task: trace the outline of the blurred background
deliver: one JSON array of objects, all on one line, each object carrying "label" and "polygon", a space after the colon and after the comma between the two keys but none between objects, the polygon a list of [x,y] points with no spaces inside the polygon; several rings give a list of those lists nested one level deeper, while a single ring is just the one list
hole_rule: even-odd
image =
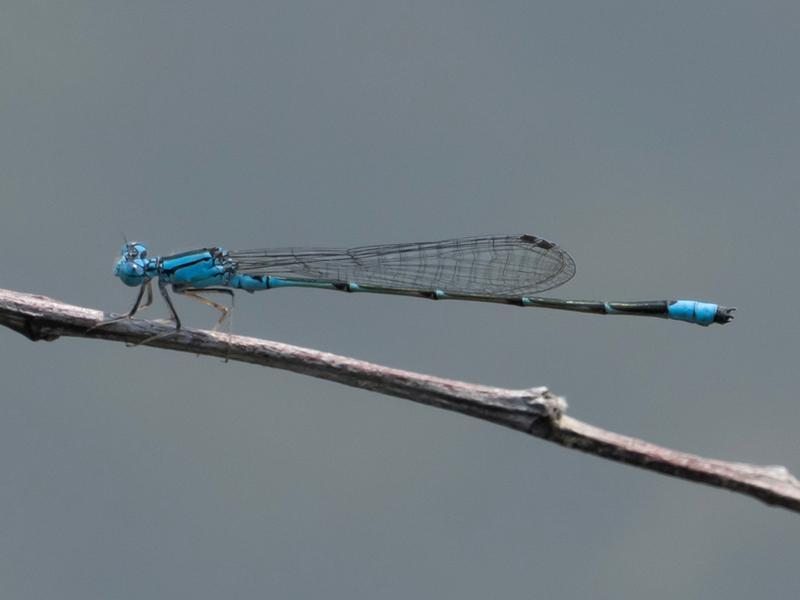
[{"label": "blurred background", "polygon": [[[111,277],[123,233],[162,254],[213,244],[233,248],[297,245],[349,246],[500,233],[530,233],[561,243],[577,260],[577,277],[554,295],[615,300],[693,298],[739,307],[736,322],[706,329],[678,322],[286,289],[238,298],[233,331],[452,378],[512,388],[543,385],[568,398],[572,417],[705,457],[785,466],[800,475],[797,278],[800,169],[799,7],[794,2],[477,2],[431,1],[38,2],[9,0],[0,17],[0,286],[118,313],[130,308],[136,293]],[[798,515],[740,496],[585,456],[477,420],[293,374],[154,349],[72,339],[34,344],[5,328],[0,331],[0,593],[5,598],[476,598],[530,595],[549,598],[746,598],[797,591]],[[214,311],[178,298],[178,309],[190,327],[211,327]],[[167,316],[160,302],[147,318]]]}]

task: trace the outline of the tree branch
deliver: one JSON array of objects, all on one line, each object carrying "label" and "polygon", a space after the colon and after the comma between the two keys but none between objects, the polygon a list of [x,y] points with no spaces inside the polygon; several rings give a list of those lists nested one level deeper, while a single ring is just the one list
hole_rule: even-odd
[{"label": "tree branch", "polygon": [[[493,422],[571,448],[619,462],[748,495],[767,503],[800,512],[800,482],[782,466],[763,466],[714,460],[665,448],[645,441],[603,430],[565,415],[566,401],[543,387],[515,390],[478,385],[400,370],[346,357],[271,341],[200,330],[183,329],[175,334],[149,342],[155,347],[206,355],[282,369],[403,398]],[[52,341],[62,336],[102,339],[136,344],[154,335],[171,331],[171,326],[156,321],[124,320],[91,331],[87,330],[109,316],[103,312],[60,302],[46,297],[0,289],[0,323],[35,341]]]}]

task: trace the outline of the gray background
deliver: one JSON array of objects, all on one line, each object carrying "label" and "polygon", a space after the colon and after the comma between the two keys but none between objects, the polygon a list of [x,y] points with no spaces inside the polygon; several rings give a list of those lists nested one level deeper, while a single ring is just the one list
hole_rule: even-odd
[{"label": "gray background", "polygon": [[[570,400],[572,415],[605,427],[706,456],[800,468],[797,345],[797,279],[800,10],[795,2],[156,2],[37,2],[6,0],[0,13],[0,248],[0,285],[111,311],[127,310],[135,294],[110,276],[123,232],[163,254],[210,244],[241,248],[269,245],[347,245],[436,239],[484,233],[528,232],[560,242],[577,259],[579,275],[559,294],[612,299],[696,298],[739,306],[734,324],[706,329],[656,320],[600,317],[482,305],[292,290],[240,297],[234,330],[448,377],[510,387],[547,385]],[[798,516],[739,496],[602,461],[465,417],[278,371],[157,350],[78,340],[34,344],[2,329],[0,428],[0,594],[4,598],[474,598],[524,596],[555,598],[789,597],[798,587]],[[210,326],[212,312],[178,300],[190,326]]]}]

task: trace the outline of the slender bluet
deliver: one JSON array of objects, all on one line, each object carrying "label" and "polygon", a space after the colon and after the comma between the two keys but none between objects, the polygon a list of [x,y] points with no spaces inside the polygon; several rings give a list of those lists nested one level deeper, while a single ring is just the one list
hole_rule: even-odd
[{"label": "slender bluet", "polygon": [[575,263],[568,253],[556,244],[532,235],[503,235],[463,238],[434,242],[364,246],[348,249],[308,248],[282,248],[230,251],[216,247],[203,248],[169,256],[151,257],[142,242],[125,242],[114,272],[126,285],[140,289],[132,310],[125,315],[107,322],[133,317],[139,310],[152,302],[152,281],[156,281],[178,331],[182,325],[167,289],[201,301],[222,312],[218,324],[228,316],[229,308],[201,296],[200,292],[226,293],[232,297],[235,289],[251,292],[286,287],[310,287],[354,293],[359,292],[400,295],[437,300],[460,300],[498,303],[516,306],[549,308],[587,313],[659,317],[707,326],[713,323],[725,324],[733,319],[734,308],[690,300],[626,301],[587,301],[540,297],[537,293],[563,285],[575,275]]}]

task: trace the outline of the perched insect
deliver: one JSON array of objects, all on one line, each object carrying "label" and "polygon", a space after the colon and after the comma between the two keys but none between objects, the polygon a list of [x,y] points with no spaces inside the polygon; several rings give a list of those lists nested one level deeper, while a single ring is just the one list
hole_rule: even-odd
[{"label": "perched insect", "polygon": [[114,272],[126,285],[140,288],[134,305],[126,315],[100,325],[132,317],[142,308],[152,303],[152,281],[156,280],[178,331],[181,323],[168,292],[170,285],[174,292],[199,300],[221,312],[218,324],[226,318],[231,309],[201,296],[200,292],[224,293],[233,297],[233,289],[253,291],[295,286],[342,291],[402,295],[438,300],[459,300],[500,303],[517,306],[550,308],[588,313],[661,317],[705,326],[715,323],[725,324],[733,319],[734,308],[690,300],[666,300],[633,302],[568,300],[535,296],[539,292],[561,286],[575,275],[575,263],[567,252],[554,243],[532,235],[503,235],[463,238],[434,242],[364,246],[348,249],[302,248],[283,248],[231,251],[216,247],[204,248],[164,257],[149,257],[146,247],[138,242],[126,242]]}]

